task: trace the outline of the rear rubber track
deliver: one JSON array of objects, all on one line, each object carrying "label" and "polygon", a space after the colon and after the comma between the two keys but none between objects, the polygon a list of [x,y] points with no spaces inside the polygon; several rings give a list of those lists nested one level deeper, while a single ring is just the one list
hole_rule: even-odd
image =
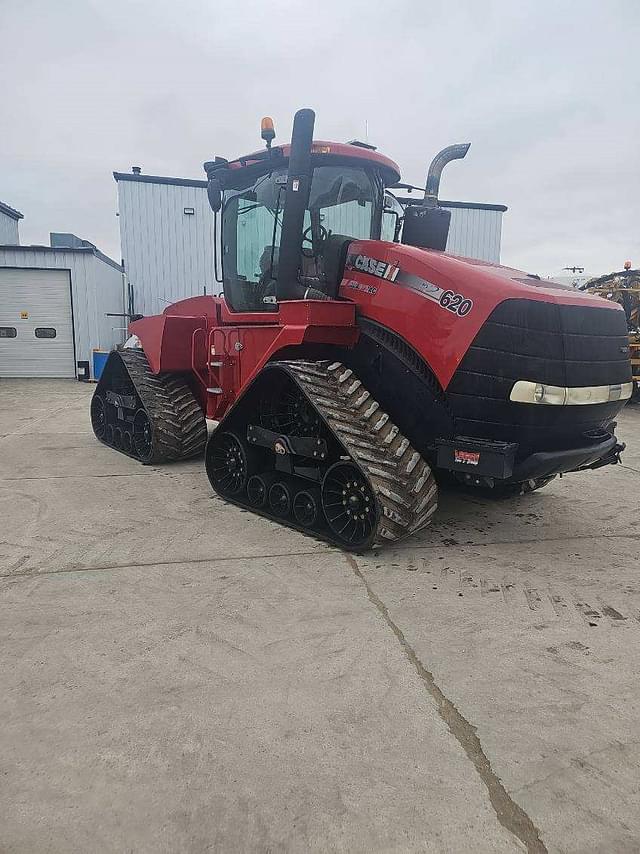
[{"label": "rear rubber track", "polygon": [[116,353],[125,367],[134,388],[153,426],[152,451],[148,458],[141,460],[144,464],[154,464],[191,458],[203,454],[207,439],[207,426],[202,410],[183,376],[179,374],[165,373],[153,374],[143,350],[123,349]]}]

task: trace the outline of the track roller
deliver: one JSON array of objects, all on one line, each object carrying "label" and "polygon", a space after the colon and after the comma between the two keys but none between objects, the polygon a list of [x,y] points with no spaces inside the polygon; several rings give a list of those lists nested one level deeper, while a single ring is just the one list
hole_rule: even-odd
[{"label": "track roller", "polygon": [[284,519],[290,515],[292,504],[292,490],[290,486],[281,481],[277,481],[269,488],[268,499],[268,505],[271,512],[276,516]]},{"label": "track roller", "polygon": [[293,516],[297,524],[304,528],[313,528],[322,517],[320,490],[313,488],[300,490],[296,493],[293,500]]},{"label": "track roller", "polygon": [[267,504],[269,490],[276,477],[275,473],[265,473],[260,475],[256,474],[251,476],[247,483],[247,498],[250,505],[256,508],[264,508]]}]

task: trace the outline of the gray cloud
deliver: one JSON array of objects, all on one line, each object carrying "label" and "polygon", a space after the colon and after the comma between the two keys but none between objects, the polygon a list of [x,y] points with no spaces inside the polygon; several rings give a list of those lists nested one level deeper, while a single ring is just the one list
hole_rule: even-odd
[{"label": "gray cloud", "polygon": [[147,173],[201,176],[201,163],[215,153],[231,156],[253,150],[259,145],[259,118],[273,114],[280,141],[289,136],[293,111],[303,105],[317,110],[317,137],[341,140],[363,135],[366,120],[371,141],[400,163],[404,179],[421,184],[431,155],[449,142],[472,141],[467,160],[450,166],[443,180],[444,197],[506,203],[502,261],[536,271],[551,273],[576,262],[596,273],[620,267],[627,256],[640,263],[640,116],[637,108],[640,79],[640,5],[637,0],[534,2],[407,0],[381,4],[351,0],[243,2],[192,0],[177,2],[68,0],[63,3],[0,0],[0,78],[3,82],[0,145],[0,198],[24,211],[23,242],[47,243],[49,230],[74,231],[117,258],[119,254],[115,185],[110,172],[139,163]]}]

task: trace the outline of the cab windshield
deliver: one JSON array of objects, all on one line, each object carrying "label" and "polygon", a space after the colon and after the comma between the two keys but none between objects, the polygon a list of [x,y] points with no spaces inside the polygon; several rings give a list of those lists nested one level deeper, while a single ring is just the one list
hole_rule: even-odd
[{"label": "cab windshield", "polygon": [[[259,177],[247,188],[225,192],[222,217],[222,258],[225,299],[233,311],[274,310],[276,301],[275,281],[278,271],[278,256],[286,189],[287,171],[283,168]],[[314,169],[302,236],[300,273],[301,281],[323,289],[326,282],[324,254],[328,239],[333,235],[364,239],[379,237],[382,182],[377,173],[371,170],[353,167],[319,166]]]}]

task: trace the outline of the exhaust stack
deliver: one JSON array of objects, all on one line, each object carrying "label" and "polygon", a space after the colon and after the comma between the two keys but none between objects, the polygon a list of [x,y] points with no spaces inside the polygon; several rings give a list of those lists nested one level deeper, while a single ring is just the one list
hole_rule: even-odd
[{"label": "exhaust stack", "polygon": [[426,181],[424,203],[427,206],[432,207],[438,205],[438,199],[441,175],[444,168],[451,161],[464,158],[469,150],[471,143],[455,144],[442,149],[434,158],[429,168]]},{"label": "exhaust stack", "polygon": [[441,175],[444,168],[452,160],[464,158],[470,147],[470,143],[450,145],[439,152],[432,161],[427,174],[424,199],[420,203],[407,207],[405,211],[402,239],[403,244],[445,252],[450,226],[451,212],[439,207],[438,199]]},{"label": "exhaust stack", "polygon": [[315,118],[315,113],[310,109],[300,109],[294,116],[282,225],[280,240],[276,292],[278,301],[299,299],[304,298],[306,289],[298,282],[298,273],[300,265],[302,237],[305,211],[308,205],[312,173],[311,150]]}]

